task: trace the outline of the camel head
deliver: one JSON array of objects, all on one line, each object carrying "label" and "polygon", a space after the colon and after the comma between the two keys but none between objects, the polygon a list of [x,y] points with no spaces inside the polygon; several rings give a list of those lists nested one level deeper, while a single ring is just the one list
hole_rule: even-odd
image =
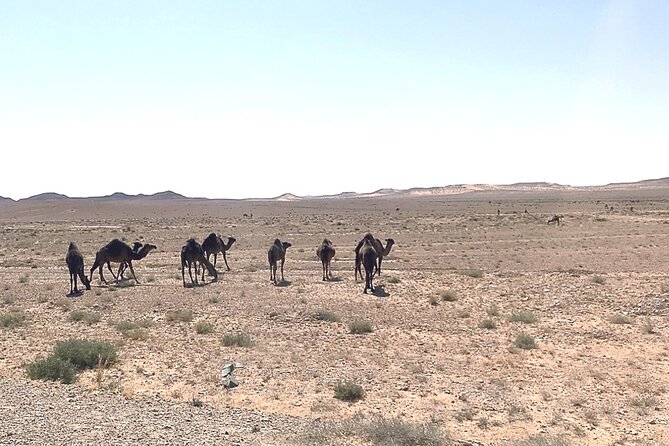
[{"label": "camel head", "polygon": [[150,244],[146,244],[142,246],[142,247],[137,253],[133,253],[133,259],[135,260],[139,260],[147,256],[150,251],[157,249],[158,248],[154,245]]},{"label": "camel head", "polygon": [[229,236],[228,239],[228,246],[232,246],[232,244],[236,242],[236,238],[235,238],[231,236]]},{"label": "camel head", "polygon": [[84,274],[83,273],[80,277],[87,290],[91,290],[90,281],[88,277]]},{"label": "camel head", "polygon": [[290,247],[292,246],[292,244],[288,242],[282,242],[283,249],[286,250]]}]

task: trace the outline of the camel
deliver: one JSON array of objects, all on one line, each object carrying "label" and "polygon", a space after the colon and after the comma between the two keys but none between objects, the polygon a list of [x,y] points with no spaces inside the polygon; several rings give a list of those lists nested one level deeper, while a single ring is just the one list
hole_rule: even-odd
[{"label": "camel", "polygon": [[554,221],[557,225],[558,227],[560,224],[560,219],[564,218],[563,217],[562,215],[554,215],[554,216],[550,218],[547,222],[547,224],[554,223]]},{"label": "camel", "polygon": [[335,254],[335,249],[333,246],[331,241],[327,239],[324,239],[321,245],[317,248],[316,253],[317,257],[321,260],[323,268],[323,281],[327,280],[332,279],[331,266],[331,261]]},{"label": "camel", "polygon": [[270,279],[276,286],[277,282],[276,277],[277,266],[277,262],[280,261],[281,263],[281,281],[284,282],[284,266],[286,250],[293,245],[288,242],[282,242],[276,238],[274,242],[268,251],[268,257],[270,272]]},{"label": "camel", "polygon": [[[124,277],[124,273],[127,268],[128,264],[124,262],[119,265],[119,268],[117,274],[115,278],[116,279],[120,281],[125,279]],[[134,242],[133,244],[132,251],[136,253],[138,253],[141,248],[143,244],[139,242]]]},{"label": "camel", "polygon": [[373,293],[374,292],[373,281],[374,272],[377,265],[377,258],[379,257],[377,249],[374,244],[370,239],[363,239],[362,245],[359,251],[361,262],[364,266],[365,270],[365,287],[363,293],[366,294],[368,289]]},{"label": "camel", "polygon": [[[186,287],[185,276],[185,266],[188,265],[190,280],[191,278],[191,284],[199,285],[198,280],[198,262],[204,265],[213,277],[213,281],[217,281],[218,274],[215,268],[207,259],[201,245],[191,237],[182,248],[181,253],[181,265],[183,286]],[[192,266],[195,266],[195,280],[193,280],[192,270]],[[204,280],[204,270],[203,272],[203,282]]]},{"label": "camel", "polygon": [[367,233],[357,245],[355,249],[355,279],[357,279],[359,273],[362,280],[361,264],[362,260],[359,254],[359,252],[365,240],[369,240],[372,245],[374,246],[377,251],[377,265],[375,271],[376,274],[381,275],[381,265],[383,257],[389,255],[391,249],[395,242],[390,238],[386,239],[386,244],[385,248],[380,240],[374,237],[371,233]]},{"label": "camel", "polygon": [[140,283],[137,279],[132,264],[132,260],[142,260],[152,250],[156,249],[156,245],[146,244],[137,252],[134,252],[130,246],[118,239],[114,239],[97,252],[96,258],[90,273],[90,279],[91,281],[96,267],[99,271],[100,278],[103,283],[107,284],[102,272],[102,266],[106,263],[111,274],[114,276],[114,273],[111,268],[110,262],[127,263],[127,264],[136,283]]},{"label": "camel", "polygon": [[74,242],[71,242],[69,246],[65,260],[69,270],[71,291],[69,295],[79,294],[79,291],[77,287],[77,275],[79,278],[88,291],[91,289],[90,282],[84,273],[84,262],[83,257],[77,246]]},{"label": "camel", "polygon": [[220,236],[218,236],[214,233],[212,233],[202,242],[202,247],[205,252],[208,261],[210,259],[210,255],[213,254],[214,256],[214,260],[213,265],[216,266],[217,260],[217,253],[222,252],[226,267],[228,272],[230,269],[226,256],[226,251],[229,250],[232,245],[237,240],[233,237],[228,237],[227,243],[224,243]]}]

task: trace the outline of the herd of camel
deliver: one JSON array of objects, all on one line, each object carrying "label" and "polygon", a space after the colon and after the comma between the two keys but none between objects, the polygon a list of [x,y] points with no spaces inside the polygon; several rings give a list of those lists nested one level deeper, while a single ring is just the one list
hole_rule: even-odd
[{"label": "herd of camel", "polygon": [[[136,277],[132,262],[141,260],[157,247],[155,245],[136,242],[132,247],[120,240],[114,239],[97,252],[89,277],[85,274],[83,256],[74,242],[70,243],[65,260],[70,274],[70,295],[79,295],[77,277],[89,291],[94,271],[98,269],[101,282],[108,284],[103,275],[103,266],[106,265],[115,280],[123,280],[125,269],[129,269],[135,282],[139,283]],[[226,252],[237,239],[230,236],[226,242],[216,233],[211,233],[201,244],[191,237],[181,249],[181,266],[183,286],[188,287],[185,278],[185,269],[187,268],[192,285],[199,285],[198,278],[200,266],[202,270],[200,281],[204,282],[205,268],[215,282],[219,275],[216,269],[217,255],[222,252],[227,271],[231,271],[227,261]],[[354,268],[355,280],[362,277],[362,266],[365,270],[365,294],[369,291],[374,292],[373,279],[375,274],[381,275],[381,265],[383,257],[388,256],[395,241],[388,238],[385,247],[381,241],[368,232],[358,243],[355,248],[355,264]],[[281,281],[284,282],[284,267],[286,252],[292,244],[275,239],[268,251],[268,258],[270,273],[270,281],[277,285],[276,273],[280,262]],[[321,260],[323,269],[323,281],[332,280],[331,262],[336,252],[331,240],[325,239],[316,251],[317,257]],[[111,262],[120,264],[116,275],[111,267]],[[213,253],[214,263],[209,262]],[[194,268],[195,276],[191,273]]]}]

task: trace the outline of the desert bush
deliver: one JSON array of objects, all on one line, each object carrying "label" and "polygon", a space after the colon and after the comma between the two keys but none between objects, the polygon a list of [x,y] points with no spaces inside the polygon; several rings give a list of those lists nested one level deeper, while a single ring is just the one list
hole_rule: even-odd
[{"label": "desert bush", "polygon": [[496,323],[494,320],[490,319],[484,319],[486,320],[482,320],[479,324],[479,328],[488,329],[496,329],[497,327]]},{"label": "desert bush", "polygon": [[644,333],[649,334],[657,334],[657,331],[654,325],[650,319],[645,319],[644,323],[642,328]]},{"label": "desert bush", "polygon": [[197,334],[209,334],[213,332],[214,331],[214,327],[211,323],[204,321],[199,321],[194,324],[194,328]]},{"label": "desert bush", "polygon": [[92,313],[80,310],[70,312],[68,319],[69,321],[74,322],[83,322],[88,325],[92,325],[98,323],[101,319],[100,315],[96,313]]},{"label": "desert bush", "polygon": [[482,278],[484,274],[482,270],[476,269],[468,269],[461,271],[461,275],[462,274],[469,277],[476,278]]},{"label": "desert bush", "polygon": [[634,320],[630,317],[625,315],[619,314],[615,314],[610,318],[610,322],[614,324],[632,324]]},{"label": "desert bush", "polygon": [[519,442],[513,444],[513,446],[569,446],[570,444],[564,438],[560,437],[556,437],[541,435],[535,435]]},{"label": "desert bush", "polygon": [[336,313],[326,310],[320,309],[315,312],[314,317],[317,320],[332,322],[340,322],[340,317]]},{"label": "desert bush", "polygon": [[348,324],[349,330],[351,334],[360,334],[369,333],[373,332],[373,327],[369,321],[353,321]]},{"label": "desert bush", "polygon": [[591,279],[592,282],[600,285],[605,283],[605,278],[599,275],[594,275]]},{"label": "desert bush", "polygon": [[23,325],[25,320],[25,316],[23,312],[19,311],[10,311],[10,312],[0,315],[0,327],[8,329],[15,328]]},{"label": "desert bush", "polygon": [[398,277],[392,276],[387,279],[387,281],[388,283],[393,284],[397,284],[401,282],[401,279]]},{"label": "desert bush", "polygon": [[448,438],[436,423],[416,423],[400,418],[387,419],[379,417],[374,417],[367,419],[359,417],[337,423],[316,424],[310,431],[305,439],[307,444],[321,444],[336,445],[353,443],[353,441],[345,441],[341,439],[355,439],[374,446],[444,446],[450,443]]},{"label": "desert bush", "polygon": [[535,314],[530,311],[523,311],[521,312],[512,313],[507,319],[511,322],[520,322],[529,324],[536,323],[538,319]]},{"label": "desert bush", "polygon": [[29,279],[29,275],[27,274],[22,274],[19,278],[19,282],[23,284],[24,284],[28,283]]},{"label": "desert bush", "polygon": [[535,339],[530,335],[525,333],[521,333],[515,338],[514,345],[519,348],[527,350],[532,349],[538,348]]},{"label": "desert bush", "polygon": [[335,398],[344,401],[351,402],[355,402],[360,400],[364,398],[364,392],[363,388],[359,385],[352,381],[338,381],[335,385],[334,390],[335,394]]},{"label": "desert bush", "polygon": [[470,311],[466,309],[461,309],[457,311],[457,317],[460,318],[469,318],[470,316]]},{"label": "desert bush", "polygon": [[430,296],[429,301],[430,305],[434,306],[438,305],[439,301],[439,299],[435,296]]},{"label": "desert bush", "polygon": [[486,309],[486,313],[490,316],[498,316],[500,315],[500,311],[497,305],[495,304],[493,304],[493,305]]},{"label": "desert bush", "polygon": [[190,310],[173,310],[167,312],[166,316],[166,320],[170,322],[176,322],[174,321],[185,322],[191,322],[193,318],[193,312]]},{"label": "desert bush", "polygon": [[2,304],[5,305],[11,305],[15,303],[15,298],[12,296],[4,296],[2,299]]},{"label": "desert bush", "polygon": [[35,380],[44,380],[55,381],[59,380],[66,384],[73,383],[76,379],[76,371],[73,365],[68,361],[52,355],[46,358],[39,359],[31,363],[27,367],[27,373],[29,378]]},{"label": "desert bush", "polygon": [[234,334],[227,334],[223,336],[222,340],[223,346],[235,346],[244,347],[248,348],[254,345],[254,342],[250,335],[246,333],[238,333]]},{"label": "desert bush", "polygon": [[141,328],[137,328],[135,329],[125,330],[121,331],[121,334],[126,338],[133,340],[144,340],[148,339],[150,333],[146,330]]},{"label": "desert bush", "polygon": [[104,367],[108,367],[116,362],[118,354],[116,346],[110,343],[101,341],[94,341],[83,339],[71,339],[67,341],[58,342],[55,347],[53,353],[55,357],[69,362],[78,369],[82,370],[95,368],[100,364],[104,364]]},{"label": "desert bush", "polygon": [[457,300],[457,296],[455,292],[448,290],[440,293],[440,296],[443,301],[452,302],[456,301]]}]

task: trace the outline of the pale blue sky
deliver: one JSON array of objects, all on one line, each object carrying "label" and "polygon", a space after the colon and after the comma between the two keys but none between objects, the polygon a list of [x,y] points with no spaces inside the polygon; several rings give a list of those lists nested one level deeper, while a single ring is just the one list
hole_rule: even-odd
[{"label": "pale blue sky", "polygon": [[[469,183],[509,183],[523,181],[549,181],[580,186],[668,176],[669,110],[669,1],[330,1],[111,1],[0,1],[0,147],[5,168],[0,179],[0,195],[20,198],[49,190],[81,197],[115,192],[148,193],[169,189],[191,196],[231,198],[276,196],[286,191],[301,195]],[[128,174],[106,178],[106,172],[121,168]],[[71,166],[76,176],[65,174]]]}]

